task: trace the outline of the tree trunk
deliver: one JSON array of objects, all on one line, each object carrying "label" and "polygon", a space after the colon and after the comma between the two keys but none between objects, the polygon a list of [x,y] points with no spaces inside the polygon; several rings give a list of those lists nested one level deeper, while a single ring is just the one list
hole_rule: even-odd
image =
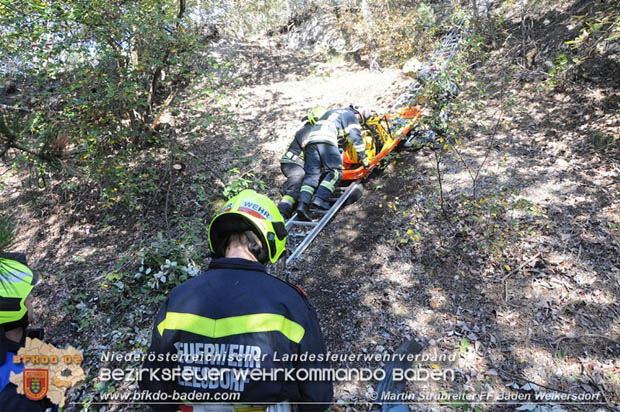
[{"label": "tree trunk", "polygon": [[367,0],[361,0],[361,10],[362,14],[363,22],[364,33],[366,38],[366,43],[369,49],[369,69],[372,71],[377,71],[380,69],[378,61],[378,54],[377,50],[376,43],[372,38],[373,17]]},{"label": "tree trunk", "polygon": [[[156,68],[152,76],[150,87],[149,86],[150,91],[149,95],[147,99],[147,116],[144,118],[150,119],[153,112],[153,100],[157,89],[161,80],[163,71],[165,66],[168,65],[171,51],[171,46],[169,45],[162,60],[162,65]],[[183,16],[185,12],[186,6],[185,0],[179,0],[179,9],[177,15],[176,29],[179,30],[180,26],[179,21]]]}]

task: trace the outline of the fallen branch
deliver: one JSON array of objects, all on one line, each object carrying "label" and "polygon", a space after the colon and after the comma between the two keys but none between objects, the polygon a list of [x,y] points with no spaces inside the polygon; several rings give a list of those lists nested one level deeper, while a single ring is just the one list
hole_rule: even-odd
[{"label": "fallen branch", "polygon": [[455,231],[452,226],[452,222],[451,222],[448,214],[445,208],[445,203],[443,193],[443,188],[441,175],[440,162],[441,160],[438,153],[438,150],[434,151],[436,163],[437,176],[439,188],[440,201],[440,205],[442,213],[442,215],[448,224],[448,227],[453,235]]},{"label": "fallen branch", "polygon": [[160,109],[160,112],[155,118],[149,127],[153,132],[155,129],[159,124],[162,116],[165,112],[170,103],[173,101],[176,96],[178,92],[178,89],[172,92],[166,99],[162,105]]},{"label": "fallen branch", "polygon": [[502,280],[503,281],[504,281],[513,274],[516,273],[522,269],[533,261],[540,256],[540,252],[539,252],[531,258],[529,259],[518,267],[514,269],[505,276]]},{"label": "fallen branch", "polygon": [[10,129],[9,129],[4,120],[4,118],[0,117],[0,136],[4,135],[5,137],[4,147],[0,153],[0,158],[6,154],[10,148],[14,148],[20,150],[29,154],[34,157],[38,158],[42,160],[47,160],[42,156],[25,147],[21,146],[20,144],[16,143],[18,136]]},{"label": "fallen branch", "polygon": [[490,141],[486,152],[481,164],[476,171],[472,184],[472,189],[473,193],[472,194],[475,201],[477,197],[477,186],[478,180],[480,173],[486,162],[489,156],[493,146],[495,142],[495,138],[500,124],[503,118],[504,112],[504,108],[499,109],[500,113],[499,117],[493,129],[490,137]]},{"label": "fallen branch", "polygon": [[16,143],[11,143],[9,147],[14,148],[20,150],[31,155],[32,156],[45,161],[49,161],[49,159],[44,156]]}]

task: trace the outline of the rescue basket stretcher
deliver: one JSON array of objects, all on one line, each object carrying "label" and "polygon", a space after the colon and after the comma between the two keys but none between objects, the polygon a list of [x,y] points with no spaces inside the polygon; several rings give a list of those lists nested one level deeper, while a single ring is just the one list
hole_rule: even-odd
[{"label": "rescue basket stretcher", "polygon": [[343,153],[343,172],[342,181],[349,181],[359,180],[365,178],[379,163],[385,157],[397,147],[404,137],[408,136],[421,114],[421,110],[416,105],[399,110],[396,114],[387,114],[382,117],[376,114],[368,119],[362,129],[362,136],[366,144],[366,154],[369,160],[369,164],[366,168],[358,162],[357,155],[352,145],[348,143]]}]

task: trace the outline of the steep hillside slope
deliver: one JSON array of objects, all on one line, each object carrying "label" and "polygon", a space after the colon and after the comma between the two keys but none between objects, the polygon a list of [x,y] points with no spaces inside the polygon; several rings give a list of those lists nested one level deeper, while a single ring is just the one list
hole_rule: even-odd
[{"label": "steep hillside slope", "polygon": [[[304,286],[315,305],[331,353],[392,353],[408,339],[423,340],[427,356],[450,355],[451,361],[422,363],[430,368],[455,370],[455,381],[410,382],[411,393],[520,393],[528,382],[551,391],[598,394],[599,405],[563,406],[570,410],[593,410],[620,402],[620,145],[620,87],[617,75],[617,51],[613,48],[554,77],[546,67],[579,32],[568,28],[575,13],[587,11],[585,2],[579,1],[559,9],[549,2],[524,16],[528,45],[522,52],[520,15],[505,19],[492,40],[497,47],[480,50],[479,59],[469,62],[472,75],[460,85],[463,111],[450,117],[458,141],[440,150],[399,151],[365,182],[365,197],[339,214],[294,267],[272,271]],[[102,350],[134,351],[147,347],[154,313],[168,285],[147,286],[146,278],[136,278],[143,260],[161,263],[192,248],[193,265],[206,267],[206,225],[226,193],[250,185],[277,199],[281,182],[278,160],[306,110],[316,105],[347,105],[352,102],[388,110],[411,80],[395,68],[375,73],[348,60],[276,48],[274,44],[222,40],[205,53],[220,61],[218,76],[203,76],[181,92],[164,117],[176,134],[176,151],[160,150],[159,167],[165,171],[164,189],[143,213],[101,209],[95,196],[76,199],[58,182],[46,190],[27,186],[27,173],[2,163],[2,207],[19,215],[21,227],[17,249],[27,252],[44,278],[35,291],[36,326],[46,326],[48,342],[61,346],[72,344],[83,348],[90,382],[71,393],[74,404],[64,410],[78,410],[105,391],[131,391],[132,383],[101,384],[96,380]],[[370,410],[377,381],[337,383],[335,411]],[[433,402],[411,406],[415,411],[469,406]],[[513,410],[517,407],[482,403],[478,410]],[[135,410],[135,406],[109,405],[106,410]],[[340,366],[381,367],[380,361]],[[181,162],[185,168],[178,173],[169,168],[172,162]],[[112,362],[106,366],[133,367],[132,363]]]}]

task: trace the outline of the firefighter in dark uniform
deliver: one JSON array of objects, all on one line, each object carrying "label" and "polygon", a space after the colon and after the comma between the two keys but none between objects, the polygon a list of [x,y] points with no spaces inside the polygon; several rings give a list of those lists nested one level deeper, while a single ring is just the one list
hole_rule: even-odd
[{"label": "firefighter in dark uniform", "polygon": [[[268,375],[279,368],[292,370],[310,369],[326,371],[329,364],[312,356],[324,354],[326,350],[316,313],[303,291],[267,273],[264,266],[268,262],[275,263],[285,249],[286,233],[284,222],[275,204],[265,196],[250,190],[245,190],[228,201],[211,222],[209,229],[209,245],[216,258],[210,264],[206,272],[174,288],[158,313],[152,334],[151,354],[163,358],[145,362],[145,369],[159,370],[176,368],[189,376],[158,380],[145,372],[140,382],[141,389],[153,392],[211,395],[203,401],[231,400],[243,406],[262,405],[269,411],[265,404],[277,404],[279,411],[292,411],[295,407],[302,411],[321,411],[327,408],[333,397],[333,386],[330,380],[306,380],[285,378],[284,374]],[[152,404],[153,409],[165,411],[176,410],[176,405],[164,404]],[[199,411],[211,405],[195,405],[190,408],[183,406],[184,410]],[[242,373],[267,373],[253,377]],[[239,398],[225,398],[231,394]]]},{"label": "firefighter in dark uniform", "polygon": [[[305,176],[300,191],[297,212],[299,220],[313,220],[308,209],[311,199],[313,205],[323,209],[330,209],[329,198],[342,178],[342,157],[338,147],[341,142],[343,147],[347,140],[354,148],[361,163],[366,167],[368,166],[365,143],[361,135],[361,123],[365,122],[365,111],[350,106],[346,108],[330,110],[323,115],[302,142],[304,157],[304,166]],[[321,174],[325,172],[325,176],[321,182]]]},{"label": "firefighter in dark uniform", "polygon": [[50,412],[59,410],[47,398],[37,401],[30,400],[25,395],[17,393],[17,387],[9,381],[11,372],[18,374],[23,372],[24,365],[20,363],[15,364],[13,358],[24,344],[30,319],[32,315],[31,298],[30,294],[38,278],[27,265],[25,256],[21,254],[10,254],[0,254],[0,411],[41,412]]},{"label": "firefighter in dark uniform", "polygon": [[280,163],[281,170],[287,179],[281,190],[282,198],[278,205],[278,209],[286,221],[291,215],[298,198],[305,174],[304,169],[304,158],[303,154],[302,143],[318,120],[327,111],[321,107],[316,107],[309,111],[306,117],[301,120],[305,123],[296,133],[286,152],[282,157]]}]

